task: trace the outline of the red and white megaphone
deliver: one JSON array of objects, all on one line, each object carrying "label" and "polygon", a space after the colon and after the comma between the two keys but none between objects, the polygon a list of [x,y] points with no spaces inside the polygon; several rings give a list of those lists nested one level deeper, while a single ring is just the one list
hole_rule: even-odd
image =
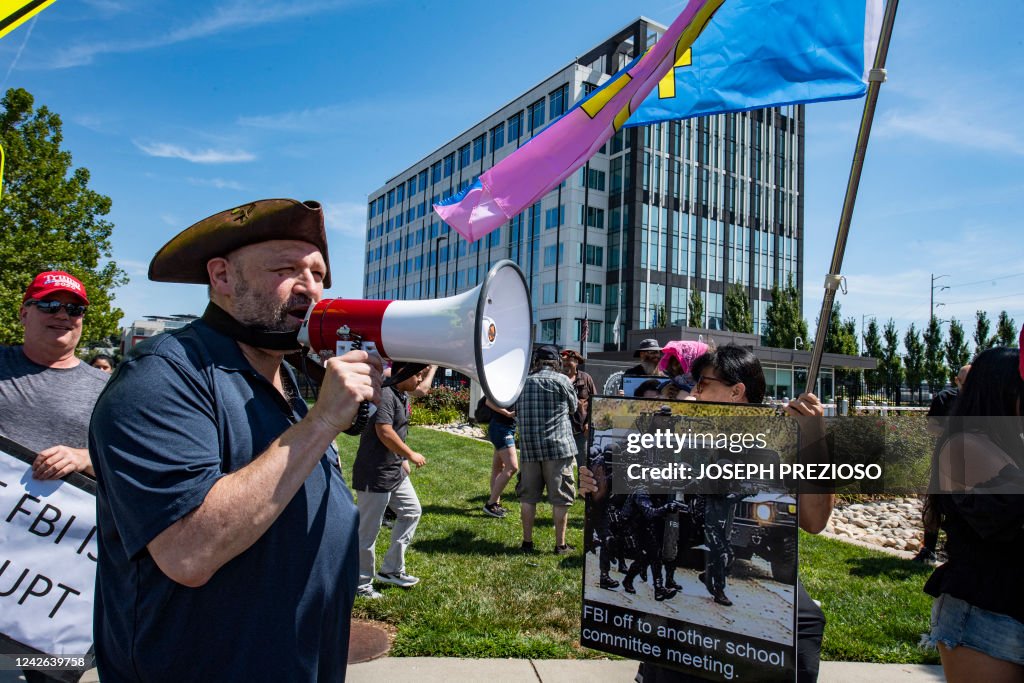
[{"label": "red and white megaphone", "polygon": [[298,337],[299,342],[317,352],[327,351],[341,353],[351,348],[351,339],[360,340],[363,349],[375,348],[382,356],[392,360],[430,364],[452,368],[477,380],[490,400],[501,407],[510,407],[520,395],[528,370],[531,350],[532,309],[526,279],[518,266],[510,260],[502,260],[493,266],[479,286],[462,294],[440,299],[408,301],[395,300],[324,299],[311,306],[305,317]]}]

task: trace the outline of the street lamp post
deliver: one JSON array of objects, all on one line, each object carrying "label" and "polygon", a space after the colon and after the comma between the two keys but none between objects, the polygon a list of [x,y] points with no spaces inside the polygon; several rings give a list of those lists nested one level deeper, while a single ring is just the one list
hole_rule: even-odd
[{"label": "street lamp post", "polygon": [[449,240],[447,236],[440,236],[435,239],[435,272],[433,297],[438,299],[439,266],[440,254],[440,242]]}]

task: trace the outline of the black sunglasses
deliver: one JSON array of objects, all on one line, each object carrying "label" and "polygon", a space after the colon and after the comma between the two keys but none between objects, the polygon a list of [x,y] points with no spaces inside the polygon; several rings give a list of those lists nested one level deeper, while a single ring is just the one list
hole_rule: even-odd
[{"label": "black sunglasses", "polygon": [[25,306],[34,305],[41,312],[49,314],[55,314],[63,307],[70,317],[80,317],[84,315],[88,307],[82,304],[68,303],[64,303],[53,300],[48,301],[36,300],[29,300],[25,302]]}]

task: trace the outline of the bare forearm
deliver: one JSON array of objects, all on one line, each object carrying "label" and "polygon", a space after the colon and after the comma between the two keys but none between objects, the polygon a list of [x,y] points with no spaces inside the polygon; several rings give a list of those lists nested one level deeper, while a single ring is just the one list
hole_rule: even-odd
[{"label": "bare forearm", "polygon": [[187,586],[196,587],[205,584],[222,566],[247,549],[265,533],[293,498],[336,435],[334,430],[311,414],[285,432],[247,466],[222,478],[213,486],[200,506],[166,529],[148,544],[148,548],[158,566],[172,579]]},{"label": "bare forearm", "polygon": [[413,452],[402,440],[394,429],[389,425],[377,425],[377,434],[384,446],[404,459],[409,460]]},{"label": "bare forearm", "polygon": [[799,517],[800,527],[805,531],[816,534],[821,532],[826,526],[834,506],[835,498],[834,494],[799,494]]}]

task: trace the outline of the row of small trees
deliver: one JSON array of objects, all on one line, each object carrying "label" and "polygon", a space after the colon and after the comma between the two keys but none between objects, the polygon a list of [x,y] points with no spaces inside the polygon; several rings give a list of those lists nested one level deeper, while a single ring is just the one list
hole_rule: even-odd
[{"label": "row of small trees", "polygon": [[[990,318],[985,311],[977,310],[972,338],[973,352],[963,324],[955,318],[949,321],[948,336],[944,335],[941,322],[934,316],[921,331],[913,323],[901,337],[892,318],[881,328],[873,318],[864,333],[864,356],[878,358],[878,369],[870,371],[836,370],[836,384],[851,387],[851,393],[860,393],[861,378],[870,393],[884,390],[887,396],[897,398],[904,383],[920,395],[922,382],[933,392],[938,391],[954,378],[961,367],[982,351],[995,346],[1016,346],[1017,330],[1015,322],[1004,310],[999,313],[993,334]],[[805,350],[814,345],[808,334],[808,326],[801,314],[800,295],[791,277],[785,286],[774,285],[771,291],[772,299],[767,308],[762,343],[769,347]],[[840,305],[836,303],[831,312],[824,349],[828,353],[860,355],[855,318],[842,319]],[[747,289],[735,282],[727,289],[724,304],[724,328],[741,333],[754,333],[754,325]],[[695,327],[704,327],[704,303],[698,291],[692,291],[690,298],[689,324]]]}]

